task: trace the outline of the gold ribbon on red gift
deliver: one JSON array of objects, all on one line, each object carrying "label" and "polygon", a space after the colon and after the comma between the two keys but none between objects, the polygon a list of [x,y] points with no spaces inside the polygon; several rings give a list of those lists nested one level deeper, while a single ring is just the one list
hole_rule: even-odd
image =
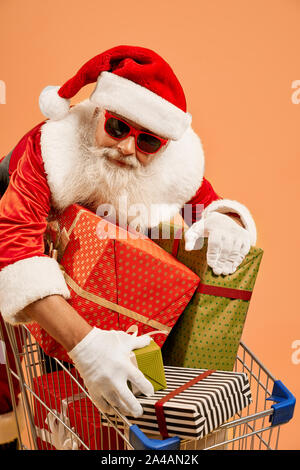
[{"label": "gold ribbon on red gift", "polygon": [[106,299],[83,289],[65,272],[63,272],[67,285],[79,296],[96,304],[121,314],[145,324],[155,329],[160,330],[164,330],[169,333],[171,331],[171,327],[169,327],[155,320],[149,318],[145,316]]},{"label": "gold ribbon on red gift", "polygon": [[155,403],[155,410],[159,428],[160,433],[163,439],[165,439],[169,437],[163,406],[166,403],[172,398],[173,398],[179,394],[215,372],[215,370],[208,370],[193,379],[189,381],[185,384],[172,391],[168,394],[160,399]]},{"label": "gold ribbon on red gift", "polygon": [[[77,295],[96,304],[121,314],[145,324],[157,330],[164,330],[168,334],[171,330],[171,328],[159,322],[106,299],[83,289],[65,272],[64,268],[61,264],[60,267],[63,272],[66,283]],[[80,210],[67,231],[64,226],[61,230],[57,221],[48,222],[46,236],[46,241],[48,248],[49,256],[54,258],[58,261],[60,261],[69,242],[71,234],[75,226],[84,210]]]},{"label": "gold ribbon on red gift", "polygon": [[45,234],[46,251],[48,255],[52,258],[57,259],[55,260],[60,261],[69,242],[70,238],[68,233],[65,227],[61,230],[58,223],[55,219],[55,221],[48,222],[47,227]]}]

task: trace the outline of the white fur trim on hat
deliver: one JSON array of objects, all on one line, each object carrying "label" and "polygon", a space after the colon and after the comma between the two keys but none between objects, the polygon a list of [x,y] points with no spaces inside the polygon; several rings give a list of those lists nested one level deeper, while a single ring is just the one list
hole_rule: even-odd
[{"label": "white fur trim on hat", "polygon": [[256,226],[253,218],[248,209],[242,204],[236,201],[227,199],[219,199],[209,204],[203,212],[202,216],[204,217],[208,215],[209,213],[214,212],[226,213],[231,212],[237,213],[239,215],[244,226],[248,231],[250,235],[250,242],[253,247],[256,243],[257,235]]},{"label": "white fur trim on hat", "polygon": [[41,93],[39,99],[39,103],[40,109],[44,116],[50,119],[59,120],[63,118],[68,114],[69,110],[70,100],[63,98],[58,95],[59,86],[46,86]]},{"label": "white fur trim on hat", "polygon": [[130,80],[110,72],[102,72],[99,76],[96,87],[90,99],[94,104],[110,111],[116,113],[165,138],[175,140],[180,139],[191,123],[191,115],[185,112],[170,102],[144,87]]},{"label": "white fur trim on hat", "polygon": [[69,298],[70,294],[66,284],[61,270],[56,260],[45,256],[36,256],[26,259],[20,260],[2,269],[0,273],[0,310],[3,317],[6,321],[12,324],[23,323],[33,321],[21,310],[25,307],[35,301],[50,295],[61,295],[65,298]]},{"label": "white fur trim on hat", "polygon": [[[12,441],[18,437],[18,426],[19,427],[20,434],[25,426],[25,418],[23,405],[21,397],[21,394],[18,395],[18,402],[16,408],[16,415],[14,411],[6,413],[0,415],[0,445],[12,442]],[[18,420],[18,425],[17,424]]]}]

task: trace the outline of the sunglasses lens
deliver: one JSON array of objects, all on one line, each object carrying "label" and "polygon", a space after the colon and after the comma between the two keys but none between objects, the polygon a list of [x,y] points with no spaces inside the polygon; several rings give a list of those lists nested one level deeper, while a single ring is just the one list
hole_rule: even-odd
[{"label": "sunglasses lens", "polygon": [[121,121],[116,118],[111,117],[106,121],[105,128],[106,132],[112,137],[117,139],[121,139],[125,137],[130,131],[130,128],[125,123]]},{"label": "sunglasses lens", "polygon": [[137,142],[138,146],[143,152],[148,153],[154,153],[158,151],[161,146],[161,141],[157,138],[154,136],[148,134],[142,133],[138,136]]}]

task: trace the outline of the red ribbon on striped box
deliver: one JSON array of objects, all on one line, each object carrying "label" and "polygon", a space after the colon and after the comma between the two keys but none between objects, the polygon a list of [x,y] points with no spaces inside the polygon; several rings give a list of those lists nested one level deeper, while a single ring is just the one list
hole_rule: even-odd
[{"label": "red ribbon on striped box", "polygon": [[162,398],[155,403],[155,410],[157,418],[160,433],[163,439],[169,438],[166,422],[163,406],[168,401],[172,398],[178,395],[182,392],[204,379],[216,371],[214,370],[209,370],[205,372],[194,378],[183,385],[174,390],[167,395]]}]

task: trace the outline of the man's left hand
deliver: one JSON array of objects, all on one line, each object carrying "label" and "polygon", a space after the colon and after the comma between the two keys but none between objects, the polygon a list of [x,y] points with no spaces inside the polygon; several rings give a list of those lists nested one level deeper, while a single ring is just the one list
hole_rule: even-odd
[{"label": "man's left hand", "polygon": [[207,260],[208,265],[212,268],[213,272],[217,275],[223,274],[224,275],[232,274],[242,262],[249,251],[251,247],[249,232],[232,219],[228,215],[216,212],[211,212],[205,218],[200,220],[192,225],[185,234],[185,249],[189,251],[194,249],[198,239],[208,237]]}]

